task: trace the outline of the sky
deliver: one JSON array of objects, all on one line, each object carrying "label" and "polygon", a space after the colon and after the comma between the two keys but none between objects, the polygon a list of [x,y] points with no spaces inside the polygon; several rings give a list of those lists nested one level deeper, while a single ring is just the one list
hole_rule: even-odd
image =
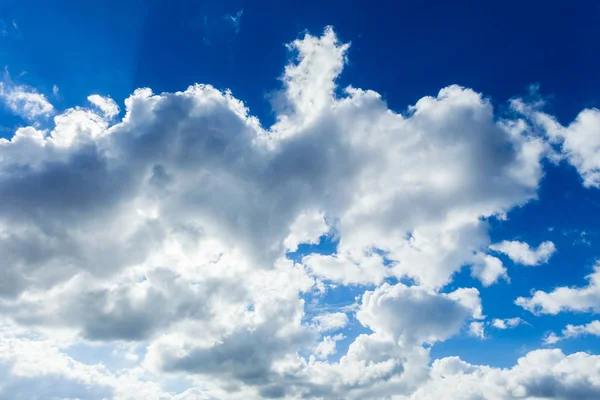
[{"label": "sky", "polygon": [[166,1],[162,0],[78,1],[4,0],[0,2],[0,290],[0,399],[102,399],[249,400],[270,399],[427,400],[600,399],[600,70],[600,5],[593,1],[449,2],[419,0],[394,2]]}]

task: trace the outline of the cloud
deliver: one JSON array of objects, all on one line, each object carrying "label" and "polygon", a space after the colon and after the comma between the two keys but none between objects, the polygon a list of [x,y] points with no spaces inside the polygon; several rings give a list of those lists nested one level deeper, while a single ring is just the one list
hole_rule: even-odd
[{"label": "cloud", "polygon": [[511,107],[529,118],[537,125],[545,131],[552,143],[559,145],[561,155],[572,165],[576,168],[583,179],[583,184],[587,187],[600,187],[600,110],[595,108],[582,110],[573,122],[566,126],[561,125],[554,117],[542,111],[537,107],[527,104],[520,100],[514,100]]},{"label": "cloud", "polygon": [[432,344],[438,341],[442,341],[457,333],[468,319],[482,319],[482,309],[478,291],[472,288],[468,289],[462,288],[447,294],[436,293],[417,286],[406,286],[400,283],[393,286],[385,284],[373,291],[367,291],[363,296],[360,308],[355,315],[362,325],[368,327],[376,333],[392,338],[394,342],[398,342],[406,346],[410,345],[426,343]]},{"label": "cloud", "polygon": [[[88,96],[88,101],[98,108],[103,114],[107,119],[111,119],[118,115],[119,111],[119,108],[115,101],[109,97],[103,97],[99,95],[96,94]],[[58,87],[55,92],[58,93]]]},{"label": "cloud", "polygon": [[8,78],[0,83],[0,98],[7,108],[17,115],[29,120],[33,120],[39,117],[46,117],[54,113],[54,106],[49,102],[44,94],[38,93],[35,89],[25,85],[17,85],[13,83]]},{"label": "cloud", "polygon": [[225,18],[230,20],[234,28],[236,33],[239,33],[241,24],[241,18],[243,14],[243,9],[240,9],[235,15],[231,15],[227,14]]},{"label": "cloud", "polygon": [[349,322],[347,314],[340,312],[334,313],[328,313],[315,316],[312,320],[316,325],[318,330],[322,332],[335,331],[344,328]]},{"label": "cloud", "polygon": [[510,329],[514,328],[526,322],[522,320],[522,319],[518,317],[513,317],[515,318],[499,319],[493,319],[491,325],[495,328],[503,330]]},{"label": "cloud", "polygon": [[[345,64],[349,45],[340,42],[330,27],[319,38],[308,34],[288,45],[296,57],[284,69],[275,125],[265,128],[233,94],[199,83],[179,92],[156,94],[142,87],[125,100],[123,117],[118,119],[118,106],[109,98],[89,96],[98,111],[78,106],[56,114],[49,129],[22,127],[9,139],[0,139],[0,308],[6,373],[0,393],[11,399],[32,379],[73,388],[55,395],[64,397],[167,398],[197,397],[211,399],[314,398],[377,399],[411,395],[430,379],[430,346],[484,324],[480,292],[473,288],[442,289],[463,266],[473,266],[474,275],[488,285],[507,275],[495,257],[482,255],[490,245],[488,221],[536,198],[548,144],[524,121],[501,118],[485,96],[455,84],[423,98],[402,113],[392,111],[377,92],[349,87],[339,91],[335,83]],[[323,287],[357,290],[355,319],[362,333],[351,337],[347,314],[328,314]],[[87,348],[133,345],[139,353],[120,358],[117,365],[76,361],[76,346]],[[285,255],[303,243],[315,243],[331,231],[339,241],[333,254],[307,253],[297,262]],[[593,356],[566,356],[556,353],[529,353],[526,362],[543,362],[543,369],[559,363],[589,363]],[[341,335],[348,337],[348,350],[335,361],[327,359]],[[25,116],[35,110],[22,101],[15,106]],[[577,379],[575,374],[553,377],[541,376],[559,382]],[[315,300],[314,313],[307,317],[306,299]],[[466,370],[486,371],[491,367],[467,366]],[[180,387],[178,394],[166,393],[165,387]],[[514,388],[536,396],[535,388]]]},{"label": "cloud", "polygon": [[530,266],[536,266],[542,264],[547,263],[556,250],[554,243],[550,241],[542,242],[537,249],[533,249],[526,243],[518,241],[504,241],[491,245],[489,248],[493,251],[505,254],[515,263]]},{"label": "cloud", "polygon": [[530,298],[518,297],[514,303],[537,315],[542,314],[549,314],[554,315],[564,311],[591,312],[599,312],[600,308],[600,263],[596,263],[593,274],[587,275],[588,285],[584,287],[559,287],[548,293],[540,290],[534,292]]},{"label": "cloud", "polygon": [[336,342],[345,338],[345,335],[340,334],[333,336],[325,336],[322,341],[318,343],[314,350],[315,356],[320,359],[324,359],[331,355],[336,354]]},{"label": "cloud", "polygon": [[562,399],[582,399],[591,400],[600,397],[600,382],[597,375],[600,358],[582,352],[566,356],[559,350],[536,350],[519,359],[517,365],[509,369],[499,369],[486,366],[477,366],[469,364],[456,357],[445,358],[434,362],[430,374],[431,380],[410,397],[400,397],[400,399],[423,400],[431,400],[443,398],[462,399]]},{"label": "cloud", "polygon": [[316,212],[307,212],[299,215],[290,227],[290,232],[284,241],[284,244],[287,249],[292,252],[297,251],[299,244],[318,244],[319,240],[329,229],[322,213]]},{"label": "cloud", "polygon": [[560,337],[553,332],[547,335],[544,339],[544,344],[553,344],[561,340],[579,337],[580,336],[592,335],[593,336],[600,336],[600,321],[596,320],[584,325],[567,325],[565,329],[563,329]]},{"label": "cloud", "polygon": [[500,279],[504,279],[505,281],[510,282],[510,279],[507,274],[507,270],[503,265],[502,261],[495,257],[481,254],[481,260],[473,264],[471,268],[471,275],[481,281],[483,286],[486,287],[490,286],[495,283]]},{"label": "cloud", "polygon": [[483,322],[475,321],[476,322],[471,322],[469,325],[469,335],[473,336],[480,339],[485,339],[485,325]]}]

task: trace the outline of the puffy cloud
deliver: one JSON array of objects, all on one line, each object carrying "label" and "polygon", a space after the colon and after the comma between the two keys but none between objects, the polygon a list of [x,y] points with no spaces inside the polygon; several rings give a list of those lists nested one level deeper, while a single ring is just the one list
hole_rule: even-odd
[{"label": "puffy cloud", "polygon": [[600,311],[600,262],[597,262],[594,268],[594,272],[586,277],[588,281],[588,285],[584,287],[559,287],[548,293],[540,290],[534,292],[530,298],[518,297],[514,303],[535,314],[550,314],[554,315],[563,311],[596,312]]},{"label": "puffy cloud", "polygon": [[[0,327],[15,333],[2,339],[8,366],[1,393],[12,399],[34,378],[41,384],[73,381],[73,391],[55,393],[63,397],[254,399],[269,398],[313,398],[378,399],[411,394],[429,377],[429,345],[460,333],[466,325],[482,326],[483,313],[478,290],[464,287],[445,294],[442,289],[463,266],[473,265],[474,275],[488,285],[507,275],[495,258],[480,256],[489,247],[488,219],[502,215],[536,197],[546,145],[524,121],[499,119],[489,100],[472,90],[453,85],[421,99],[402,114],[390,110],[377,92],[349,87],[336,96],[336,79],[344,67],[348,45],[340,43],[331,28],[320,37],[307,35],[288,46],[298,56],[284,69],[282,90],[276,97],[277,123],[265,128],[234,95],[199,83],[180,92],[155,94],[148,88],[137,89],[126,101],[122,120],[109,121],[119,110],[109,98],[89,97],[100,112],[76,107],[56,115],[51,128],[20,127],[10,140],[0,139],[0,272],[0,310],[4,319]],[[322,299],[324,283],[333,286],[354,285],[359,291],[356,318],[362,330],[337,361],[326,360],[340,335],[322,337],[323,333],[345,328],[349,317],[339,313],[306,317],[305,298]],[[91,346],[132,344],[141,350],[127,359],[135,365],[124,370],[91,366],[67,355],[76,342]],[[299,263],[285,257],[302,243],[314,243],[330,231],[338,241],[334,254],[306,254]],[[164,393],[162,376],[185,380],[180,394]],[[25,346],[51,348],[39,358],[18,355]],[[38,370],[20,380],[20,370],[32,360]],[[37,109],[18,103],[22,114]],[[96,386],[83,393],[80,385]]]},{"label": "puffy cloud", "polygon": [[485,324],[482,322],[476,321],[469,323],[469,334],[480,339],[485,339]]},{"label": "puffy cloud", "polygon": [[318,244],[320,237],[328,231],[328,226],[322,213],[315,212],[301,213],[290,226],[290,232],[284,241],[284,245],[288,250],[293,252],[297,250],[299,244]]},{"label": "puffy cloud", "polygon": [[503,330],[510,329],[514,328],[526,322],[522,320],[522,319],[518,317],[513,317],[515,318],[499,319],[493,319],[491,323],[491,327],[492,326],[495,328]]},{"label": "puffy cloud", "polygon": [[325,336],[322,341],[318,343],[314,350],[314,354],[321,359],[327,358],[327,357],[336,353],[336,342],[345,338],[345,335],[340,334],[333,336]]},{"label": "puffy cloud", "polygon": [[557,350],[536,350],[519,359],[517,365],[509,369],[499,369],[486,366],[477,366],[469,364],[456,357],[445,358],[434,362],[430,374],[431,380],[410,397],[398,397],[398,399],[424,400],[446,398],[470,400],[483,399],[490,400],[533,399],[554,399],[561,400],[582,399],[591,400],[600,397],[600,357],[578,352],[568,356]]},{"label": "puffy cloud", "polygon": [[600,321],[596,320],[584,325],[567,325],[565,329],[563,329],[560,336],[556,335],[555,333],[551,333],[544,338],[544,342],[547,344],[553,344],[561,340],[573,338],[581,336],[591,335],[594,336],[600,336]]},{"label": "puffy cloud", "polygon": [[556,250],[554,243],[550,241],[543,242],[535,249],[531,249],[528,243],[517,241],[502,241],[502,242],[494,244],[489,247],[491,250],[505,254],[515,263],[530,266],[534,266],[547,263]]},{"label": "puffy cloud", "polygon": [[438,341],[442,341],[459,331],[466,321],[473,318],[478,319],[482,318],[482,310],[478,291],[474,289],[466,289],[462,288],[450,293],[436,293],[420,286],[406,286],[400,283],[393,286],[385,284],[373,291],[367,291],[363,296],[360,308],[356,314],[358,320],[378,334],[391,337],[396,342],[408,345],[427,343],[433,344]]},{"label": "puffy cloud", "polygon": [[0,98],[9,109],[14,113],[26,119],[32,120],[40,116],[50,116],[54,111],[54,107],[47,99],[45,95],[36,91],[35,89],[25,85],[15,85],[10,79],[6,79],[0,83]]},{"label": "puffy cloud", "polygon": [[490,286],[495,283],[501,278],[510,283],[510,279],[507,274],[507,270],[503,265],[502,261],[495,257],[488,255],[481,255],[481,260],[473,264],[471,268],[471,275],[481,281],[483,286],[486,287]]},{"label": "puffy cloud", "polygon": [[118,115],[119,111],[119,107],[115,101],[109,97],[104,97],[97,94],[92,95],[88,96],[88,101],[99,109],[107,119],[111,119]]}]

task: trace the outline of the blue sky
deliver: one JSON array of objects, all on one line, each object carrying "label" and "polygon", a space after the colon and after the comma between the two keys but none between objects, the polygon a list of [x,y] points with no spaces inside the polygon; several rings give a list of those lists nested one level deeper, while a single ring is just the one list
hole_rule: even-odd
[{"label": "blue sky", "polygon": [[[600,5],[595,2],[449,2],[267,1],[74,1],[4,0],[0,5],[0,56],[4,69],[0,85],[0,199],[0,248],[5,284],[0,284],[0,377],[0,398],[49,398],[264,399],[268,398],[437,399],[442,394],[463,399],[593,399],[600,395],[600,197]],[[572,380],[582,368],[590,372],[576,385]]]}]

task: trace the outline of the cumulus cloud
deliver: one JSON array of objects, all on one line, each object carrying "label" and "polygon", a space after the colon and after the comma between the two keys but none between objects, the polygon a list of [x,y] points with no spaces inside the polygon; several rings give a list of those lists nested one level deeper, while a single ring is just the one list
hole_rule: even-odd
[{"label": "cumulus cloud", "polygon": [[367,291],[363,296],[360,308],[356,314],[358,320],[364,325],[381,335],[391,337],[393,341],[408,345],[427,343],[432,344],[438,341],[442,341],[459,331],[465,322],[470,319],[483,319],[479,293],[475,288],[468,289],[462,288],[450,293],[436,293],[419,286],[406,286],[400,283],[393,286],[385,284],[373,291]]},{"label": "cumulus cloud", "polygon": [[517,399],[558,399],[562,400],[579,399],[591,400],[600,397],[600,357],[582,353],[577,353],[567,356],[559,350],[536,350],[519,359],[517,365],[509,369],[502,369],[471,365],[454,356],[434,361],[430,374],[430,381],[409,397],[398,397],[402,399],[421,400],[432,400],[446,398],[471,400],[480,399],[498,400]]},{"label": "cumulus cloud", "polygon": [[345,335],[340,334],[333,336],[325,336],[322,341],[318,343],[314,350],[314,353],[317,358],[324,359],[331,355],[336,354],[336,342],[345,338]]},{"label": "cumulus cloud", "polygon": [[472,265],[471,270],[471,275],[481,281],[483,286],[486,287],[490,286],[495,283],[500,279],[504,279],[505,281],[510,282],[510,279],[507,274],[507,270],[503,265],[502,261],[495,257],[488,255],[481,255],[481,259]]},{"label": "cumulus cloud", "polygon": [[[412,395],[421,385],[445,385],[430,367],[429,346],[457,335],[483,331],[483,309],[477,288],[443,289],[464,265],[487,286],[507,276],[503,265],[492,256],[481,256],[489,248],[488,220],[536,198],[547,144],[526,122],[498,117],[487,97],[454,84],[422,99],[402,113],[391,111],[378,93],[351,87],[336,91],[336,79],[344,67],[349,44],[340,43],[330,27],[319,38],[308,34],[288,45],[296,56],[284,70],[282,91],[276,96],[277,123],[265,128],[233,94],[199,83],[179,92],[155,94],[148,88],[137,89],[124,103],[124,116],[118,121],[119,107],[109,98],[89,96],[94,108],[74,107],[56,115],[50,128],[20,127],[10,139],[0,139],[0,312],[6,370],[0,388],[3,397],[16,398],[35,380],[41,385],[73,385],[55,396],[78,398],[194,398],[218,399],[311,398],[378,399]],[[529,353],[524,363],[542,362],[547,375],[539,375],[555,392],[534,388],[534,378],[513,387],[526,395],[565,393],[573,387],[571,370],[557,378],[552,368],[590,367],[597,360],[591,356],[567,356],[557,353]],[[345,286],[358,290],[354,317],[361,329],[337,361],[328,360],[350,319],[345,313],[325,313],[323,288]],[[76,360],[77,346],[116,346],[133,344],[139,353],[123,357],[118,366],[94,366]],[[297,262],[285,256],[303,243],[314,244],[332,231],[338,241],[333,254],[307,254]],[[15,106],[22,115],[52,113],[52,108],[32,108],[22,101]],[[161,376],[179,380],[180,394],[166,393]],[[496,371],[487,367],[467,366],[462,378],[470,379],[471,371]],[[315,312],[307,317],[305,299],[316,298]],[[49,353],[29,356],[23,349],[45,347]],[[596,382],[584,387],[594,394]]]},{"label": "cumulus cloud", "polygon": [[531,297],[518,297],[514,303],[535,314],[549,314],[554,315],[564,311],[591,312],[599,312],[600,308],[600,262],[597,262],[594,268],[594,272],[586,277],[588,281],[588,285],[583,287],[557,287],[552,292],[547,292],[539,290],[535,291]]},{"label": "cumulus cloud", "polygon": [[542,264],[547,263],[556,250],[554,243],[550,241],[542,242],[536,249],[532,249],[528,243],[517,241],[504,241],[491,245],[489,248],[493,251],[505,254],[515,263],[527,266],[536,266]]}]

